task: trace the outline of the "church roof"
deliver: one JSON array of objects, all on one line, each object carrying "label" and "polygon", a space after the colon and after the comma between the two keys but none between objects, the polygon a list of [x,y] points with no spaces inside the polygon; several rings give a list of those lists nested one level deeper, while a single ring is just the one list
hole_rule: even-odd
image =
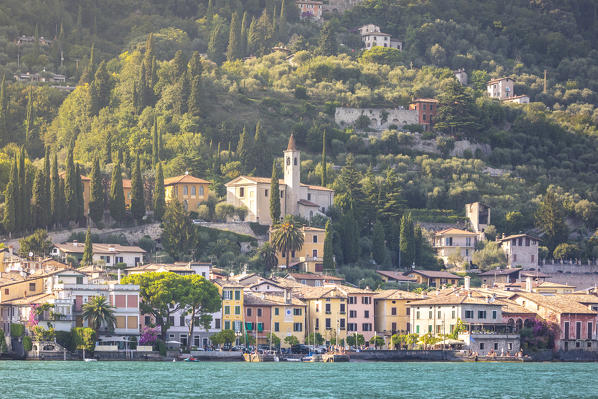
[{"label": "church roof", "polygon": [[291,134],[288,144],[287,151],[296,151],[296,146],[295,139],[293,134]]}]

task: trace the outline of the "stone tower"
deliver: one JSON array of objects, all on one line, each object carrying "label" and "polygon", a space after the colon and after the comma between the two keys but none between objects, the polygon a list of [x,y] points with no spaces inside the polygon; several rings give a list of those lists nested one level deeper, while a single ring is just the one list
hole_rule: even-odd
[{"label": "stone tower", "polygon": [[291,134],[287,148],[284,152],[284,182],[286,186],[286,214],[296,214],[297,208],[297,201],[299,200],[300,184],[300,151],[297,150],[293,134]]}]

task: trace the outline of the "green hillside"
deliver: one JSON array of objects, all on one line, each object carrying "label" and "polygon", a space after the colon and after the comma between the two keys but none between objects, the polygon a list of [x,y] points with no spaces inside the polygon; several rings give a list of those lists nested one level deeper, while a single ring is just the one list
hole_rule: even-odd
[{"label": "green hillside", "polygon": [[[321,185],[323,136],[325,131],[327,184],[337,191],[332,221],[336,232],[335,251],[339,264],[368,263],[381,237],[373,232],[377,219],[383,223],[387,255],[377,263],[397,267],[401,221],[405,209],[413,209],[414,218],[428,222],[438,215],[439,221],[461,221],[465,202],[482,201],[493,207],[493,222],[498,233],[529,231],[545,235],[550,252],[560,243],[570,242],[579,257],[595,257],[594,240],[588,240],[598,224],[598,110],[598,50],[598,5],[588,0],[555,1],[369,0],[322,25],[299,21],[297,10],[291,1],[117,1],[111,0],[42,2],[6,0],[0,7],[0,70],[6,73],[0,96],[0,185],[7,186],[18,147],[25,145],[28,177],[32,182],[36,167],[42,167],[45,147],[58,154],[59,165],[65,165],[70,146],[83,174],[89,174],[95,157],[107,183],[121,153],[125,175],[130,177],[137,155],[146,184],[146,197],[151,200],[154,180],[153,159],[161,159],[166,177],[186,172],[213,181],[213,190],[223,196],[223,183],[243,173],[270,177],[273,160],[279,157],[292,131],[303,154],[303,181]],[[414,97],[436,97],[441,103],[437,129],[422,136],[442,149],[440,154],[423,153],[413,148],[414,135],[393,129],[371,138],[334,124],[335,107],[406,107]],[[515,93],[530,95],[531,105],[503,105],[484,96],[487,80],[505,76],[515,79]],[[379,48],[362,52],[357,27],[370,22],[403,41],[404,51]],[[44,69],[68,75],[68,84],[78,87],[70,93],[42,84],[12,83],[12,73],[38,72]],[[466,151],[461,158],[448,156],[456,139],[489,145],[492,152]],[[53,39],[52,44],[18,46],[15,40],[22,35]],[[538,207],[554,197],[553,220],[536,220]],[[451,70],[464,67],[470,76],[467,88],[458,85]],[[425,247],[415,260],[429,266],[434,262]],[[33,218],[20,231],[37,228]],[[489,173],[489,167],[501,170],[499,175]],[[570,235],[562,228],[567,217]]]}]

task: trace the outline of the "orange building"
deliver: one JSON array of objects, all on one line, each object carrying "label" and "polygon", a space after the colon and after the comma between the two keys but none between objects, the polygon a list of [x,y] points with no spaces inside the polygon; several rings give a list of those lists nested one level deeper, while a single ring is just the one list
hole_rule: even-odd
[{"label": "orange building", "polygon": [[201,203],[206,200],[207,200],[209,192],[209,181],[194,177],[186,173],[186,174],[165,179],[164,183],[165,191],[165,196],[166,202],[176,199],[182,203],[187,210],[192,211],[196,211]]},{"label": "orange building", "polygon": [[432,129],[434,123],[434,119],[437,113],[438,105],[438,100],[432,99],[421,98],[419,99],[415,99],[409,106],[409,110],[418,110],[418,116],[419,124],[423,126],[426,131],[428,131]]}]

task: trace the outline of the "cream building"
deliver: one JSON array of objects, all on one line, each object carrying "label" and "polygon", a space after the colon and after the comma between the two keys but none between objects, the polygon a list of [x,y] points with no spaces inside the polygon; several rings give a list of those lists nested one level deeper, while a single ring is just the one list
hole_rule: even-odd
[{"label": "cream building", "polygon": [[503,100],[514,96],[514,82],[512,78],[504,77],[506,78],[493,79],[487,83],[487,93],[489,97],[498,99]]},{"label": "cream building", "polygon": [[284,152],[284,179],[279,180],[279,193],[270,193],[271,178],[244,176],[240,176],[227,183],[227,203],[237,207],[245,207],[249,210],[245,220],[251,222],[256,222],[266,225],[272,224],[270,213],[270,195],[280,195],[281,216],[290,215],[300,216],[309,220],[316,214],[323,214],[333,203],[334,191],[325,187],[302,184],[300,180],[300,152],[296,147],[294,136],[291,135],[287,148]]},{"label": "cream building", "polygon": [[518,234],[499,238],[498,241],[499,245],[503,250],[507,258],[507,265],[510,267],[523,267],[524,269],[537,268],[538,264],[538,259],[539,239],[526,234]]},{"label": "cream building", "polygon": [[[298,251],[292,251],[290,254],[289,265],[301,264],[299,271],[311,273],[323,273],[323,267],[324,246],[325,234],[325,229],[307,226],[303,226],[301,230],[304,240],[302,248]],[[280,265],[286,265],[286,254],[279,251],[277,251],[276,255]]]},{"label": "cream building", "polygon": [[454,228],[449,228],[435,233],[433,245],[438,255],[443,261],[445,265],[449,263],[449,258],[460,258],[464,261],[470,263],[472,260],[472,256],[480,234]]}]

